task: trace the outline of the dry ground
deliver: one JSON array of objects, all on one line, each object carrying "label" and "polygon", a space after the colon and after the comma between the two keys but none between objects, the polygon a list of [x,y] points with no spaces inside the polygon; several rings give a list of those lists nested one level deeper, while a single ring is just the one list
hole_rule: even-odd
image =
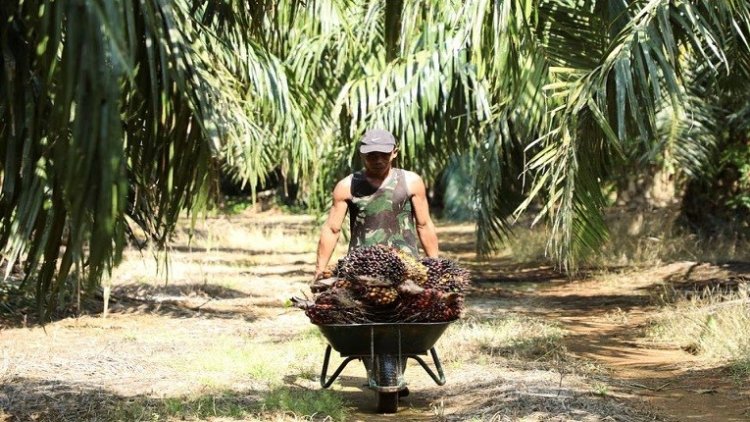
[{"label": "dry ground", "polygon": [[649,317],[658,311],[658,297],[666,283],[697,282],[748,276],[750,269],[741,265],[718,266],[684,261],[647,269],[622,268],[588,273],[571,281],[545,265],[517,262],[505,253],[484,261],[473,255],[473,227],[462,225],[440,226],[441,250],[472,270],[474,283],[468,294],[466,317],[452,325],[437,345],[449,381],[441,388],[413,361],[405,374],[413,394],[403,400],[398,415],[374,415],[375,395],[364,387],[365,370],[355,362],[348,367],[329,392],[320,390],[318,378],[325,342],[301,311],[285,306],[288,298],[308,291],[314,260],[316,224],[311,218],[268,214],[213,218],[201,225],[191,243],[184,233],[178,236],[171,252],[168,283],[149,252],[131,251],[111,279],[112,296],[106,318],[94,308],[87,315],[57,320],[43,327],[25,326],[22,317],[5,317],[0,337],[0,421],[225,420],[292,420],[327,419],[350,420],[629,421],[669,420],[686,421],[750,420],[750,396],[745,382],[730,378],[721,364],[710,364],[673,345],[656,345],[644,335]]}]

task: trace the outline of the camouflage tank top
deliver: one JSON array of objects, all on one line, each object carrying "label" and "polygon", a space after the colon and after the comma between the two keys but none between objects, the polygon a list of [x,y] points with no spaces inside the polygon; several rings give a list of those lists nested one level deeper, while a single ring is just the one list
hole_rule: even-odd
[{"label": "camouflage tank top", "polygon": [[383,181],[380,187],[376,188],[371,185],[363,172],[356,172],[352,175],[351,188],[352,198],[348,201],[351,235],[349,251],[360,247],[381,244],[392,246],[417,255],[418,251],[414,217],[409,193],[407,187],[404,170],[393,168],[390,177]]}]

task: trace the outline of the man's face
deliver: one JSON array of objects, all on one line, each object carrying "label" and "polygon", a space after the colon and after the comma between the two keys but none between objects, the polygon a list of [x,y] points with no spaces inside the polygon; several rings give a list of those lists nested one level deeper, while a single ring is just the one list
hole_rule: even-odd
[{"label": "man's face", "polygon": [[391,153],[376,152],[372,152],[361,155],[365,166],[368,170],[379,171],[385,170],[390,164],[392,160],[396,157],[397,150],[395,148]]}]

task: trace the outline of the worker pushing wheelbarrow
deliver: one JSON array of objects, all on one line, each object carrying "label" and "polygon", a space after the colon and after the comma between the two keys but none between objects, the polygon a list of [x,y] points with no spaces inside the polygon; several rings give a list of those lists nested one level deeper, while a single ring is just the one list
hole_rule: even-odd
[{"label": "worker pushing wheelbarrow", "polygon": [[[329,343],[325,350],[320,382],[323,388],[328,388],[351,361],[361,359],[367,371],[368,386],[377,393],[377,410],[382,413],[392,413],[398,410],[398,399],[408,393],[403,373],[409,358],[418,362],[439,386],[446,382],[435,344],[450,324],[460,316],[463,306],[462,288],[468,283],[468,273],[451,260],[432,258],[419,259],[405,252],[385,246],[378,245],[356,249],[340,260],[327,276],[310,286],[315,296],[311,299],[292,298],[295,305],[305,310],[312,323],[316,324]],[[337,351],[345,360],[328,376],[331,350]],[[432,359],[433,370],[423,357],[429,354]]]},{"label": "worker pushing wheelbarrow", "polygon": [[[458,318],[463,304],[462,288],[468,283],[468,274],[451,261],[438,258],[438,241],[435,227],[430,216],[426,187],[421,177],[413,172],[392,166],[399,152],[397,139],[388,131],[380,128],[367,130],[359,141],[358,150],[363,169],[347,176],[337,182],[332,194],[332,204],[326,221],[321,230],[318,246],[313,300],[296,299],[295,305],[304,309],[311,321],[317,324],[330,343],[326,350],[321,382],[324,388],[333,382],[346,364],[355,359],[361,359],[367,368],[369,385],[378,392],[380,411],[396,412],[399,391],[404,392],[403,370],[407,359],[417,360],[440,385],[445,382],[434,345],[449,322]],[[326,268],[338,240],[347,212],[350,220],[349,254],[331,268]],[[329,379],[326,375],[332,347],[346,359]],[[430,351],[439,375],[435,376],[420,356]],[[427,258],[419,259],[418,239]]]}]

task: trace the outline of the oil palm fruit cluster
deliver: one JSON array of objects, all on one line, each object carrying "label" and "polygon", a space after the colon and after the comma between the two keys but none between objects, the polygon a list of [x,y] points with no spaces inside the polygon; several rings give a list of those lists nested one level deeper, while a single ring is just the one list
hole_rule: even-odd
[{"label": "oil palm fruit cluster", "polygon": [[402,250],[398,250],[397,253],[398,256],[404,264],[405,268],[405,274],[404,278],[413,281],[420,286],[424,286],[428,279],[428,270],[426,266],[422,264],[419,260],[409,253]]},{"label": "oil palm fruit cluster", "polygon": [[432,258],[428,257],[422,259],[421,263],[426,267],[428,275],[427,280],[423,287],[436,289],[441,291],[452,292],[461,292],[469,284],[469,273],[452,260],[441,258]]},{"label": "oil palm fruit cluster", "polygon": [[461,312],[463,308],[463,295],[455,292],[445,292],[435,289],[425,289],[420,293],[405,297],[400,301],[397,311],[400,320],[407,322],[439,322],[450,321],[459,318]]},{"label": "oil palm fruit cluster", "polygon": [[305,313],[311,321],[317,324],[329,324],[346,322],[351,323],[357,323],[368,322],[368,320],[364,315],[359,302],[355,301],[347,290],[338,288],[333,288],[317,295],[314,300],[310,300],[293,297],[291,300],[294,306],[305,310]]},{"label": "oil palm fruit cluster", "polygon": [[393,287],[369,287],[367,290],[363,299],[369,302],[374,305],[385,306],[394,303],[398,298],[398,291]]},{"label": "oil palm fruit cluster", "polygon": [[325,279],[334,277],[336,274],[336,265],[328,265],[321,275]]},{"label": "oil palm fruit cluster", "polygon": [[292,298],[293,305],[303,309],[312,322],[318,324],[340,324],[374,322],[433,322],[448,321],[459,318],[463,307],[463,289],[469,282],[468,272],[452,261],[446,259],[428,258],[420,259],[402,251],[386,246],[378,245],[356,249],[338,261],[336,265],[323,273],[323,278],[312,285],[311,289],[315,295],[312,300]]},{"label": "oil palm fruit cluster", "polygon": [[358,248],[339,260],[337,267],[337,276],[340,278],[352,279],[358,276],[366,276],[384,278],[395,284],[401,281],[404,277],[406,269],[403,262],[391,247],[381,245]]}]

